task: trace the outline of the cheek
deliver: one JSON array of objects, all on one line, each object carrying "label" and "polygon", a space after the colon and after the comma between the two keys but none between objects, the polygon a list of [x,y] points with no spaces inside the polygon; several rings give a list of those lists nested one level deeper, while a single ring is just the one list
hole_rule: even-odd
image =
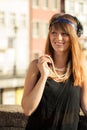
[{"label": "cheek", "polygon": [[68,40],[66,43],[67,48],[68,46],[69,48],[71,44]]},{"label": "cheek", "polygon": [[51,42],[52,40],[53,42],[53,37],[52,36],[49,37]]},{"label": "cheek", "polygon": [[68,42],[67,43],[65,46],[66,50],[70,50],[71,46],[71,44],[72,43]]},{"label": "cheek", "polygon": [[68,42],[70,42],[70,40],[69,36],[64,39]]},{"label": "cheek", "polygon": [[69,46],[71,42],[70,43],[70,38],[66,38],[65,40],[68,44]]},{"label": "cheek", "polygon": [[70,48],[71,45],[70,38],[66,38],[65,40],[66,42],[65,46],[67,47],[65,48]]}]

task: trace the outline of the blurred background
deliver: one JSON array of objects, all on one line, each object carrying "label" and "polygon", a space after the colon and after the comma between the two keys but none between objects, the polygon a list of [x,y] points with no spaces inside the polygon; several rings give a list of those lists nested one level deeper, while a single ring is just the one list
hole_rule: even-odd
[{"label": "blurred background", "polygon": [[55,13],[69,13],[74,15],[78,17],[80,20],[84,28],[84,33],[82,37],[81,38],[81,43],[83,51],[86,60],[87,62],[87,0],[0,0],[0,104],[16,104],[20,105],[21,103],[22,93],[23,95],[24,82],[28,66],[31,60],[35,59],[33,58],[38,58],[44,51],[44,49],[46,38],[48,31],[48,25],[50,17]]}]

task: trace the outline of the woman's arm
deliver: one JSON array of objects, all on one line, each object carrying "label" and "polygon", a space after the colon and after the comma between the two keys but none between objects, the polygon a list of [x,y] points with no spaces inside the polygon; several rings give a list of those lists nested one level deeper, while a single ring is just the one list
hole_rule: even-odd
[{"label": "woman's arm", "polygon": [[[25,114],[27,115],[31,115],[32,113],[33,112],[34,112],[38,105],[41,99],[44,89],[47,78],[49,74],[49,68],[47,64],[46,59],[45,60],[42,56],[42,58],[40,58],[39,62],[35,60],[31,62],[29,67],[27,75],[25,81],[24,92],[22,100],[22,107],[24,111]],[[40,71],[40,75],[41,75],[38,81],[37,80],[37,76]]]},{"label": "woman's arm", "polygon": [[84,114],[87,115],[87,65],[86,61],[83,65],[83,73],[84,71],[83,81],[81,89],[81,107]]}]

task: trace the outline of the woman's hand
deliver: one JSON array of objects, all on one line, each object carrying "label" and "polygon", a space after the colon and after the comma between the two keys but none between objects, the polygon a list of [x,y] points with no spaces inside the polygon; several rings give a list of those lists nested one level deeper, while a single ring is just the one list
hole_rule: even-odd
[{"label": "woman's hand", "polygon": [[37,65],[39,70],[41,74],[41,75],[46,76],[48,77],[50,74],[50,69],[49,64],[52,64],[51,57],[48,55],[45,55],[41,56],[38,60],[38,64]]}]

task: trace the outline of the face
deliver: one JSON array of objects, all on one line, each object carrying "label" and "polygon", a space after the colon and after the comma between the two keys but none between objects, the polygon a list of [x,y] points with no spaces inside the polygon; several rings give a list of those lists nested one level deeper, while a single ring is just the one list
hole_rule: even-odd
[{"label": "face", "polygon": [[70,39],[69,34],[68,34],[63,30],[60,28],[59,28],[56,30],[53,26],[50,32],[50,38],[51,44],[55,52],[68,52],[70,48]]}]

